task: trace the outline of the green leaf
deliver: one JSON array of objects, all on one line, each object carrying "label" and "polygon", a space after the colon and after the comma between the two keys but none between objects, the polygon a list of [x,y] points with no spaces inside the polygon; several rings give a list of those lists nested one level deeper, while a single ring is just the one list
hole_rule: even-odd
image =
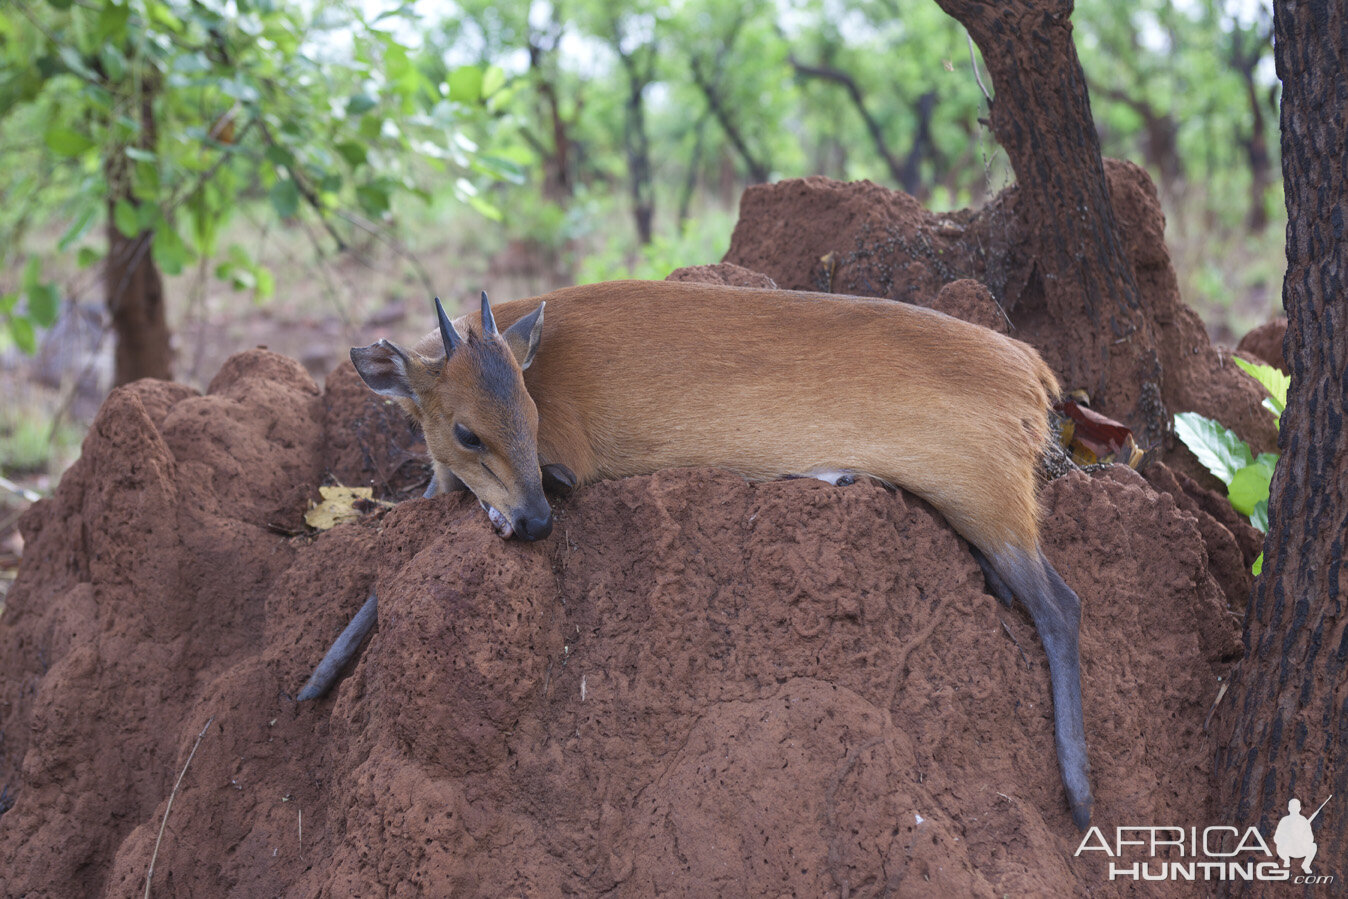
[{"label": "green leaf", "polygon": [[1232,356],[1232,361],[1261,384],[1271,396],[1264,404],[1280,417],[1286,406],[1287,393],[1290,386],[1290,375],[1270,365],[1250,363],[1240,357]]},{"label": "green leaf", "polygon": [[111,43],[106,43],[98,51],[100,61],[110,83],[120,83],[126,75],[128,64],[126,57],[117,46]]},{"label": "green leaf", "polygon": [[359,185],[356,189],[356,198],[363,211],[372,218],[378,218],[388,211],[390,205],[388,189],[377,183]]},{"label": "green leaf", "polygon": [[9,319],[10,332],[16,343],[25,354],[32,355],[36,352],[37,347],[36,336],[32,323],[29,319],[22,317],[14,317]]},{"label": "green leaf", "polygon": [[78,50],[71,46],[63,46],[58,49],[58,56],[70,71],[86,81],[96,83],[101,79],[89,66]]},{"label": "green leaf", "polygon": [[1262,532],[1267,534],[1268,526],[1268,504],[1267,500],[1261,500],[1255,507],[1250,516],[1251,524]]},{"label": "green leaf", "polygon": [[87,136],[67,127],[52,124],[46,131],[44,137],[45,142],[50,149],[58,155],[66,157],[78,157],[96,146],[95,142]]},{"label": "green leaf", "polygon": [[260,99],[260,95],[256,88],[239,78],[225,78],[218,82],[219,89],[227,96],[243,103],[250,104],[256,103]]},{"label": "green leaf", "polygon": [[1233,475],[1228,488],[1229,497],[1233,507],[1244,515],[1251,516],[1257,504],[1262,501],[1266,505],[1269,494],[1269,488],[1278,456],[1264,452],[1250,465],[1243,467]]},{"label": "green leaf", "polygon": [[0,294],[0,314],[8,316],[16,306],[19,298],[19,292],[10,292],[8,293]]},{"label": "green leaf", "polygon": [[353,169],[365,163],[367,159],[367,149],[363,144],[353,141],[346,141],[337,144],[335,148],[337,152],[348,164]]},{"label": "green leaf", "polygon": [[295,158],[292,152],[288,149],[278,144],[269,144],[264,152],[265,158],[275,165],[290,168],[295,165]]},{"label": "green leaf", "polygon": [[487,68],[484,73],[480,92],[485,99],[491,97],[504,87],[507,81],[505,71],[498,66],[492,65]]},{"label": "green leaf", "polygon": [[1261,574],[1264,560],[1264,555],[1262,551],[1252,565],[1252,574],[1257,577]]},{"label": "green leaf", "polygon": [[471,169],[499,181],[504,181],[518,185],[524,184],[527,177],[526,169],[512,160],[499,156],[482,154],[473,156],[470,165]]},{"label": "green leaf", "polygon": [[120,42],[125,35],[130,16],[130,7],[126,4],[107,2],[102,7],[99,14],[96,29],[97,38],[108,46]]},{"label": "green leaf", "polygon": [[274,209],[279,217],[283,219],[289,219],[295,217],[298,211],[300,195],[296,184],[293,179],[278,180],[269,193],[269,198]]},{"label": "green leaf", "polygon": [[377,105],[377,101],[365,93],[352,95],[348,100],[346,112],[349,117],[358,117],[372,109]]},{"label": "green leaf", "polygon": [[489,220],[498,222],[502,221],[504,217],[500,209],[496,206],[480,196],[470,195],[465,198],[469,205],[480,214]]},{"label": "green leaf", "polygon": [[140,228],[140,218],[136,207],[125,198],[119,198],[114,205],[113,218],[115,227],[124,237],[133,238],[139,234]]},{"label": "green leaf", "polygon": [[256,277],[256,285],[255,289],[256,299],[261,300],[269,298],[274,295],[275,287],[275,280],[273,275],[270,270],[261,266],[259,266],[253,270]]},{"label": "green leaf", "polygon": [[80,212],[58,241],[58,249],[64,251],[84,236],[92,224],[99,211],[99,207],[92,203],[85,206]]},{"label": "green leaf", "polygon": [[450,92],[449,98],[456,102],[468,105],[476,105],[482,101],[484,94],[484,78],[483,71],[475,66],[462,66],[457,68],[449,74],[448,81]]},{"label": "green leaf", "polygon": [[23,289],[26,293],[39,285],[41,277],[41,259],[36,256],[31,256],[25,266],[21,280]]},{"label": "green leaf", "polygon": [[173,226],[165,220],[156,229],[155,236],[152,246],[152,253],[156,262],[165,273],[171,275],[179,275],[191,260],[191,253]]},{"label": "green leaf", "polygon": [[81,247],[77,254],[77,263],[80,268],[87,268],[99,262],[103,257],[103,253],[95,248],[89,247]]},{"label": "green leaf", "polygon": [[59,291],[55,283],[44,283],[27,289],[28,309],[29,315],[35,325],[45,328],[50,327],[55,323],[59,312]]},{"label": "green leaf", "polygon": [[1217,422],[1196,413],[1187,412],[1175,414],[1175,433],[1180,439],[1210,472],[1224,483],[1229,485],[1237,471],[1254,463],[1254,458],[1247,444],[1234,433]]},{"label": "green leaf", "polygon": [[174,56],[171,66],[173,71],[184,74],[202,74],[211,71],[212,67],[209,59],[203,52],[197,51],[196,52],[184,53]]}]

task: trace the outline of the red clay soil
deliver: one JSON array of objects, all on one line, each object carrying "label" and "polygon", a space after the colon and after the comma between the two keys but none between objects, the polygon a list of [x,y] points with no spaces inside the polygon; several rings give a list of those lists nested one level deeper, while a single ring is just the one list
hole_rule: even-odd
[{"label": "red clay soil", "polygon": [[1266,363],[1287,372],[1291,372],[1283,354],[1283,344],[1288,324],[1286,316],[1279,316],[1273,320],[1253,329],[1242,338],[1236,348],[1237,353],[1252,361]]},{"label": "red clay soil", "polygon": [[[0,895],[140,896],[152,865],[154,896],[588,895],[875,895],[1128,894],[1099,852],[1073,857],[1081,838],[1070,822],[1055,759],[1046,657],[1026,614],[996,603],[962,540],[922,500],[869,483],[837,488],[806,479],[752,485],[724,471],[683,470],[593,485],[558,503],[554,536],[538,544],[499,541],[474,501],[455,495],[409,500],[320,534],[303,533],[302,513],[320,483],[369,484],[389,500],[415,495],[426,474],[414,433],[344,365],[320,391],[298,363],[259,349],[231,358],[206,392],[147,380],[113,392],[56,492],[24,516],[25,560],[0,621],[0,778],[14,804],[0,819]],[[1043,489],[1045,553],[1082,598],[1083,685],[1098,825],[1204,825],[1218,820],[1206,722],[1240,648],[1238,624],[1257,538],[1197,483],[1158,465],[1145,478],[1125,468],[1058,478]],[[290,698],[372,588],[380,595],[378,628],[329,698],[300,706]],[[950,310],[996,318],[994,294],[967,280],[912,295]],[[689,277],[759,279],[759,274],[714,265]]]},{"label": "red clay soil", "polygon": [[[995,894],[1112,889],[1097,858],[1072,858],[1080,837],[1069,821],[1054,756],[1046,660],[1028,618],[993,601],[965,545],[923,501],[867,483],[840,489],[809,480],[751,485],[723,471],[678,471],[591,486],[560,505],[554,538],[534,546],[496,539],[475,502],[454,495],[408,502],[316,536],[286,536],[326,472],[355,468],[360,450],[332,439],[379,409],[375,397],[333,408],[296,362],[259,350],[234,357],[203,397],[179,386],[143,381],[112,394],[61,487],[23,520],[29,554],[0,625],[5,774],[17,800],[0,821],[0,893],[122,896],[141,892],[153,857],[156,895],[499,895],[663,891],[692,895]],[[1085,601],[1081,657],[1099,823],[1210,821],[1213,813],[1206,717],[1239,644],[1236,617],[1214,574],[1201,520],[1129,470],[1063,478],[1045,487],[1046,552]],[[289,697],[372,586],[381,596],[376,634],[329,700],[297,706]],[[203,729],[157,849],[155,845],[176,780]],[[340,396],[355,380],[347,366],[328,390]]]}]

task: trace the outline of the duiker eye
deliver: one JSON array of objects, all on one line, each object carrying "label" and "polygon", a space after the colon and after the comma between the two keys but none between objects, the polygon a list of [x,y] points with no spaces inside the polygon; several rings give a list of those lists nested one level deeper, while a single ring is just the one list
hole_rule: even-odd
[{"label": "duiker eye", "polygon": [[474,450],[482,449],[482,441],[476,434],[467,428],[460,424],[455,424],[454,429],[455,438],[465,447]]}]

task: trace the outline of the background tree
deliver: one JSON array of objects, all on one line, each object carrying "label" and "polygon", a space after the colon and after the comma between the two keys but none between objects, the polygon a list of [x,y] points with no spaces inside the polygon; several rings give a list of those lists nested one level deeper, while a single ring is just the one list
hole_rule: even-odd
[{"label": "background tree", "polygon": [[[1274,10],[1276,72],[1282,80],[1281,149],[1288,218],[1283,299],[1289,322],[1283,349],[1293,376],[1278,440],[1282,454],[1272,484],[1263,572],[1255,586],[1245,623],[1246,656],[1236,671],[1224,709],[1230,730],[1216,762],[1231,823],[1257,823],[1268,835],[1293,798],[1299,798],[1307,814],[1330,794],[1348,799],[1348,712],[1343,689],[1348,680],[1348,566],[1344,566],[1344,543],[1348,530],[1348,384],[1343,377],[1348,368],[1348,236],[1344,226],[1348,197],[1348,116],[1342,99],[1348,88],[1348,54],[1341,37],[1348,32],[1348,12],[1341,4],[1308,4],[1276,0]],[[1345,876],[1333,867],[1348,858],[1348,814],[1342,808],[1322,814],[1314,824],[1319,853],[1314,868]]]},{"label": "background tree", "polygon": [[[74,222],[59,244],[70,247],[99,219],[106,221],[107,247],[102,264],[105,297],[117,341],[115,381],[171,376],[171,353],[161,272],[176,273],[192,262],[217,257],[221,230],[242,200],[265,195],[279,220],[319,222],[331,247],[345,250],[352,230],[379,231],[397,193],[429,194],[417,181],[418,171],[468,170],[472,153],[453,138],[462,120],[482,101],[483,76],[473,96],[450,98],[448,83],[432,81],[385,15],[369,23],[347,7],[240,0],[231,14],[189,0],[19,0],[0,12],[0,133],[12,141],[19,129],[41,122],[43,145],[76,174],[48,185],[29,183],[30,192],[59,191],[74,210]],[[230,246],[218,270],[223,277],[267,295],[272,276],[238,246]],[[463,199],[490,214],[470,180],[450,179]]]},{"label": "background tree", "polygon": [[[1048,359],[1070,388],[1085,387],[1107,409],[1124,411],[1147,445],[1157,445],[1168,426],[1161,394],[1161,369],[1152,322],[1142,308],[1134,273],[1120,242],[1083,73],[1072,38],[1072,0],[1007,0],[996,5],[969,0],[937,0],[943,9],[967,28],[989,68],[995,92],[991,105],[991,124],[1017,175],[1017,219],[1031,224],[1023,238],[1028,261],[1022,263],[1024,288],[1008,301],[1041,310],[1055,319],[1087,318],[1094,326],[1089,342],[1067,358]],[[1099,373],[1088,384],[1086,371]]]}]

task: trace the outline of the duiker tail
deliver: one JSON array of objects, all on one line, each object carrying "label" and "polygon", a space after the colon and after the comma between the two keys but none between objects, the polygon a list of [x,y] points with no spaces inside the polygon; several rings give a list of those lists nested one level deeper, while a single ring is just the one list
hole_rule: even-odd
[{"label": "duiker tail", "polygon": [[1079,653],[1080,600],[1038,548],[1031,554],[1014,547],[1007,547],[1002,552],[986,555],[986,564],[991,566],[996,577],[989,577],[989,585],[1004,601],[1006,588],[1025,604],[1039,633],[1049,661],[1055,724],[1055,740],[1058,759],[1074,822],[1083,831],[1089,826],[1093,801],[1089,778],[1089,765],[1084,730]]}]

